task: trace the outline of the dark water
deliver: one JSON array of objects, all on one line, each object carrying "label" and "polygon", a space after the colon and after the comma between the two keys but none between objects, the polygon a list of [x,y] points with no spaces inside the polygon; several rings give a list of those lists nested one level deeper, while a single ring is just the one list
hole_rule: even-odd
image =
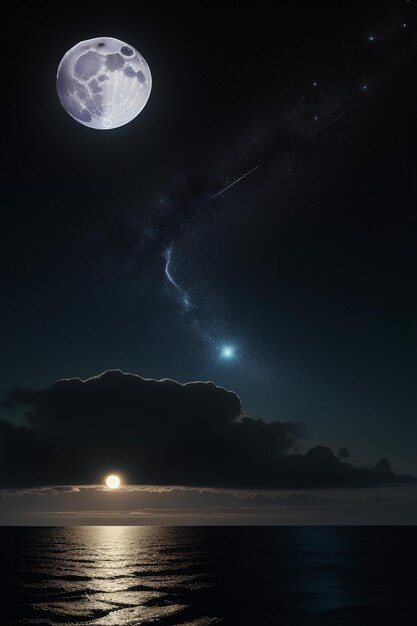
[{"label": "dark water", "polygon": [[251,527],[165,528],[143,527],[78,527],[74,528],[0,528],[1,554],[0,625],[29,624],[51,625],[60,624],[128,626],[147,624],[202,626],[212,624],[261,626],[270,624],[329,625],[417,624],[417,528],[351,527]]}]

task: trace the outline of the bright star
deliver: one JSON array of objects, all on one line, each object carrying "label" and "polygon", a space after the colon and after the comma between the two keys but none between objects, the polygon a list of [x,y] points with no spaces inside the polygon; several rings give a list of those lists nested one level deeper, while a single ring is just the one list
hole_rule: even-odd
[{"label": "bright star", "polygon": [[221,348],[220,354],[223,359],[230,359],[234,357],[234,351],[235,353],[233,346],[227,345],[223,346]]}]

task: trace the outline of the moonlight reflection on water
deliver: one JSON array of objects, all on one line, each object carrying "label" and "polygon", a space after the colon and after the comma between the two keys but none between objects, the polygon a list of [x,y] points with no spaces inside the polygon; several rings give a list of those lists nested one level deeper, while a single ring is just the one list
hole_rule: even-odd
[{"label": "moonlight reflection on water", "polygon": [[417,551],[414,527],[404,528],[400,537],[393,527],[140,527],[102,526],[98,527],[0,528],[2,559],[0,594],[3,622],[9,626],[21,623],[54,626],[61,624],[96,626],[133,626],[153,624],[172,626],[208,626],[212,624],[239,626],[290,624],[294,626],[339,624],[357,626],[359,615],[363,623],[391,623],[417,609],[415,597],[409,593]]}]

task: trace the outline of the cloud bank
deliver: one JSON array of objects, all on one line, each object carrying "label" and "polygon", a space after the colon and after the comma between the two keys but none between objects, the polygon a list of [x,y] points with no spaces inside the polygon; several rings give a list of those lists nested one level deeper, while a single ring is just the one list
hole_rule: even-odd
[{"label": "cloud bank", "polygon": [[118,492],[111,492],[100,485],[81,485],[25,488],[17,489],[0,489],[0,525],[118,525],[162,525],[166,526],[193,525],[295,525],[398,524],[416,525],[417,519],[417,483],[378,487],[354,489],[323,489],[291,492],[287,490],[277,491],[258,491],[209,488],[134,485],[124,486]]},{"label": "cloud bank", "polygon": [[[42,390],[15,388],[0,405],[3,417],[0,421],[0,487],[8,488],[102,482],[103,476],[110,471],[120,472],[126,484],[206,486],[224,488],[274,489],[371,486],[391,482],[413,481],[412,477],[395,475],[385,458],[372,467],[357,467],[348,462],[346,454],[336,456],[327,446],[316,446],[303,453],[298,451],[298,441],[303,438],[302,424],[276,421],[269,422],[244,416],[239,396],[210,382],[194,382],[183,385],[171,380],[153,380],[113,370],[86,380],[65,378]],[[19,427],[13,424],[13,416],[23,417],[27,425]]]}]

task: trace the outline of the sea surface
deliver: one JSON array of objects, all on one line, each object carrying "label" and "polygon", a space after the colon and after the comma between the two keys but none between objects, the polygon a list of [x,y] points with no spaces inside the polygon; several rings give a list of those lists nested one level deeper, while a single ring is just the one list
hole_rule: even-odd
[{"label": "sea surface", "polygon": [[4,528],[0,529],[1,566],[0,595],[0,625],[5,626],[20,624],[54,625],[61,624],[110,626],[160,625],[203,626],[218,624],[239,626],[294,625],[371,626],[375,624],[417,624],[417,528],[407,527],[64,527]]}]

